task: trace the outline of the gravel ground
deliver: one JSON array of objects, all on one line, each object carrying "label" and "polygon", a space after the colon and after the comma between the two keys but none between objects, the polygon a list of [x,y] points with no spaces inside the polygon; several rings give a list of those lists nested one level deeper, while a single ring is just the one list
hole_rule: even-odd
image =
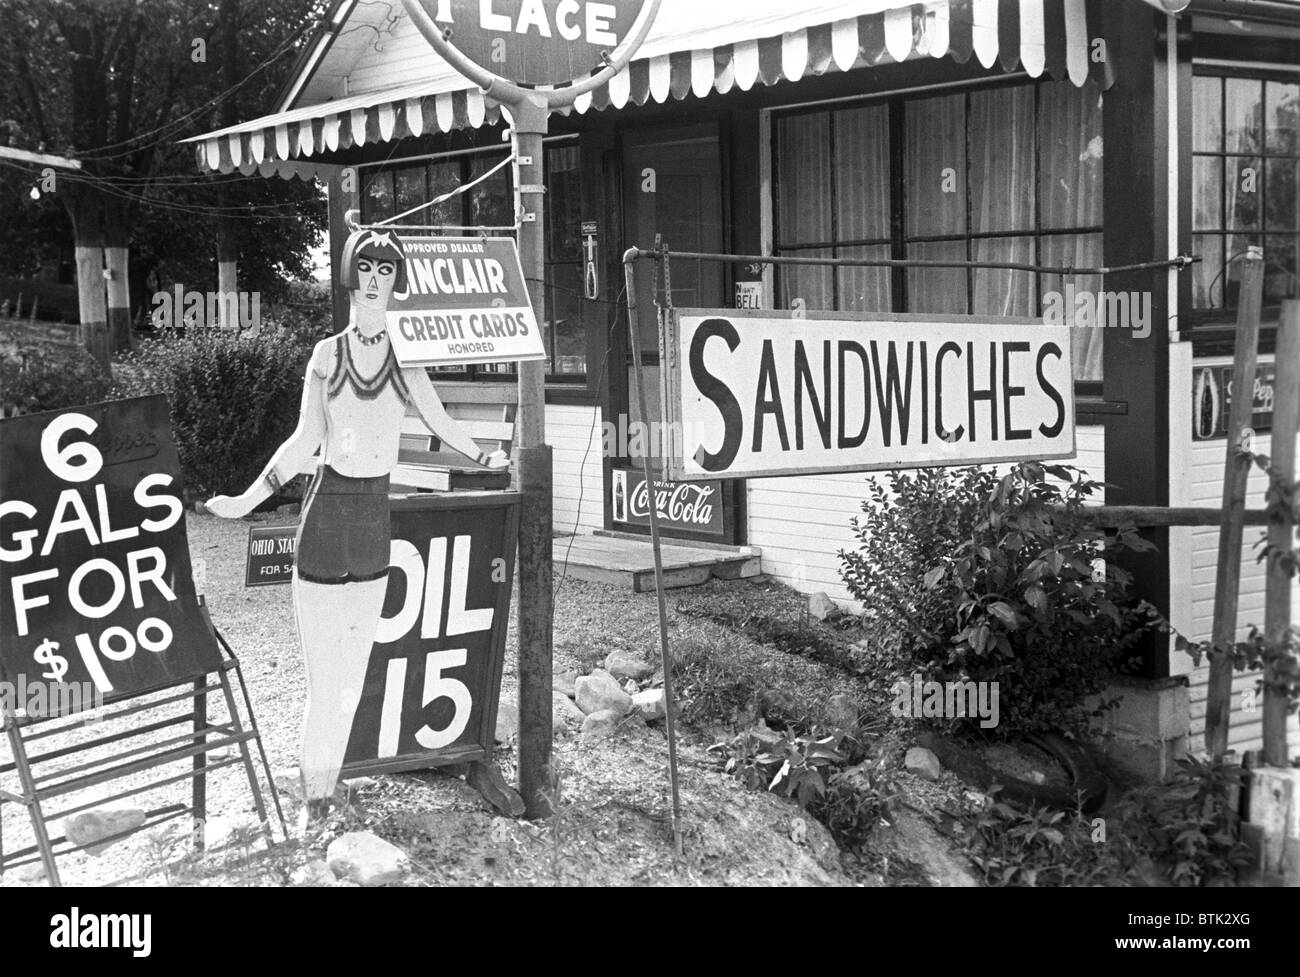
[{"label": "gravel ground", "polygon": [[[255,820],[246,781],[237,767],[209,776],[209,834],[218,836],[218,849],[198,859],[181,839],[189,821],[120,842],[96,857],[82,853],[59,859],[64,884],[203,885],[285,884],[340,831],[368,827],[407,850],[412,868],[406,884],[709,884],[816,885],[881,884],[869,874],[846,875],[833,842],[823,828],[780,797],[749,791],[721,773],[707,740],[683,731],[679,762],[684,856],[675,858],[670,825],[666,738],[661,724],[648,727],[638,720],[627,722],[612,739],[582,747],[573,729],[555,741],[555,767],[560,771],[559,816],[535,824],[498,817],[464,781],[429,771],[376,778],[359,787],[353,806],[331,817],[324,832],[298,840],[287,797],[291,839],[268,852],[228,842],[230,827]],[[214,621],[238,654],[270,763],[276,772],[295,766],[305,683],[294,631],[289,586],[243,587],[246,522],[188,515],[191,556]],[[790,622],[800,621],[803,597],[761,580],[720,582],[668,593],[671,641],[737,641],[785,688],[819,700],[843,690],[885,717],[887,701],[879,686],[833,667],[760,644],[706,617],[721,608],[734,620],[756,613]],[[557,574],[554,672],[584,672],[616,647],[658,661],[656,598]],[[926,784],[902,774],[913,809],[924,814],[960,789],[957,784]],[[513,705],[517,685],[514,607],[501,695]],[[22,814],[6,804],[5,845],[13,849],[30,830]],[[508,782],[513,782],[515,756],[512,742],[498,749],[496,759]],[[29,869],[5,875],[3,885],[40,884]],[[902,740],[885,731],[885,748],[901,754]],[[293,516],[257,516],[263,524],[290,522]],[[803,621],[827,638],[835,629]],[[187,794],[174,789],[168,800],[184,800]]]}]

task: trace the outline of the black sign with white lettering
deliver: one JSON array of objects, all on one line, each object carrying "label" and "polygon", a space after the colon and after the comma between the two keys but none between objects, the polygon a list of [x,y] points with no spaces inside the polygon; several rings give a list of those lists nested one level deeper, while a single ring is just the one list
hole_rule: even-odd
[{"label": "black sign with white lettering", "polygon": [[250,527],[246,568],[246,586],[250,587],[291,582],[294,562],[297,526],[282,526]]},{"label": "black sign with white lettering", "polygon": [[[1234,368],[1230,365],[1198,366],[1193,371],[1192,408],[1192,428],[1194,440],[1208,440],[1226,438]],[[1256,434],[1270,431],[1272,426],[1275,369],[1271,363],[1257,366],[1252,395],[1251,427]]]},{"label": "black sign with white lettering", "polygon": [[[660,527],[667,530],[682,530],[720,536],[724,533],[721,481],[678,482],[656,479],[654,497]],[[643,473],[635,470],[614,469],[612,473],[612,515],[615,522],[638,526],[649,526],[650,495]]]},{"label": "black sign with white lettering", "polygon": [[[50,710],[26,707],[30,717],[82,711],[96,698],[112,701],[201,676],[221,666],[220,650],[195,593],[187,543],[179,460],[170,435],[169,407],[164,397],[154,396],[0,420],[0,661],[6,681],[51,685]],[[93,690],[93,696],[64,698],[53,690],[75,685]]]},{"label": "black sign with white lettering", "polygon": [[492,751],[510,605],[518,514],[518,494],[496,492],[409,497],[392,501],[392,542],[388,588],[345,758],[348,774],[412,769],[487,758]]}]

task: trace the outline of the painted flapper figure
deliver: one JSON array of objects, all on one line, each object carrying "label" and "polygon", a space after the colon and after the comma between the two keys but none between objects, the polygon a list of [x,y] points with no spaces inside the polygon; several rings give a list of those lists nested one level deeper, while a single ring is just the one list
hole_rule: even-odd
[{"label": "painted flapper figure", "polygon": [[409,404],[442,442],[481,464],[496,469],[509,465],[504,451],[484,455],[466,431],[448,416],[424,368],[399,366],[387,334],[385,315],[392,293],[406,291],[405,250],[394,233],[355,229],[345,243],[340,264],[340,283],[351,292],[349,327],[316,345],[307,369],[298,427],[274,454],[260,479],[238,497],[215,496],[206,506],[219,517],[241,518],[279,490],[281,484],[305,469],[319,448],[321,461],[304,503],[298,534],[293,592],[298,634],[306,665],[308,693],[302,729],[300,766],[308,819],[322,816],[336,787],[384,600],[390,553],[389,477],[398,460],[401,422]]}]

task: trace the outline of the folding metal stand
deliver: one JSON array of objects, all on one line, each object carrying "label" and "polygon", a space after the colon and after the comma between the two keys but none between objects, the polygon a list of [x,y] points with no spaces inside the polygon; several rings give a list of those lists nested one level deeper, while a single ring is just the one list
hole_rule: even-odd
[{"label": "folding metal stand", "polygon": [[[0,815],[6,802],[22,804],[28,811],[37,843],[5,853],[0,830],[0,872],[40,861],[51,886],[61,885],[55,857],[120,840],[190,813],[193,817],[195,850],[203,850],[207,772],[241,763],[246,773],[262,832],[270,845],[275,840],[248,744],[256,743],[283,835],[287,839],[287,828],[237,658],[224,638],[212,628],[224,656],[219,670],[196,678],[188,676],[175,684],[118,701],[97,722],[109,723],[136,715],[132,728],[37,754],[29,753],[31,743],[87,725],[84,714],[29,719],[15,715],[12,703],[4,696],[2,720],[13,758],[0,766],[0,775],[17,772],[21,792],[0,790]],[[191,803],[175,803],[147,810],[143,824],[79,845],[63,835],[52,836],[51,826],[71,815],[188,779],[192,781]],[[189,769],[87,801],[48,814],[46,806],[56,798],[190,759]],[[207,696],[220,690],[230,719],[222,722],[208,721]],[[128,741],[186,725],[191,729],[150,742],[131,746]],[[230,674],[236,675],[247,716],[247,724],[240,718]],[[112,744],[122,744],[123,748],[99,757],[78,759],[78,755]],[[188,701],[190,708],[168,716],[157,717],[157,709]],[[40,764],[58,760],[68,763],[46,773],[36,772]],[[238,746],[238,756],[210,757],[211,753]]]}]

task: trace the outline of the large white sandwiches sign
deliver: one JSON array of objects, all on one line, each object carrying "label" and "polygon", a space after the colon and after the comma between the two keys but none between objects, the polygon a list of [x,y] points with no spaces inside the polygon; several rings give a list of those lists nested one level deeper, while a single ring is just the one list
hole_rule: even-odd
[{"label": "large white sandwiches sign", "polygon": [[406,259],[406,290],[394,293],[387,314],[388,333],[398,360],[404,366],[427,366],[459,363],[533,360],[546,358],[542,337],[531,306],[514,241],[508,238],[451,238],[402,237]]},{"label": "large white sandwiches sign", "polygon": [[1069,327],[1024,320],[984,321],[921,316],[796,319],[770,312],[682,309],[670,320],[665,337],[664,404],[670,434],[665,448],[669,478],[680,480],[959,465],[1029,459],[1068,458],[1076,453]]}]

